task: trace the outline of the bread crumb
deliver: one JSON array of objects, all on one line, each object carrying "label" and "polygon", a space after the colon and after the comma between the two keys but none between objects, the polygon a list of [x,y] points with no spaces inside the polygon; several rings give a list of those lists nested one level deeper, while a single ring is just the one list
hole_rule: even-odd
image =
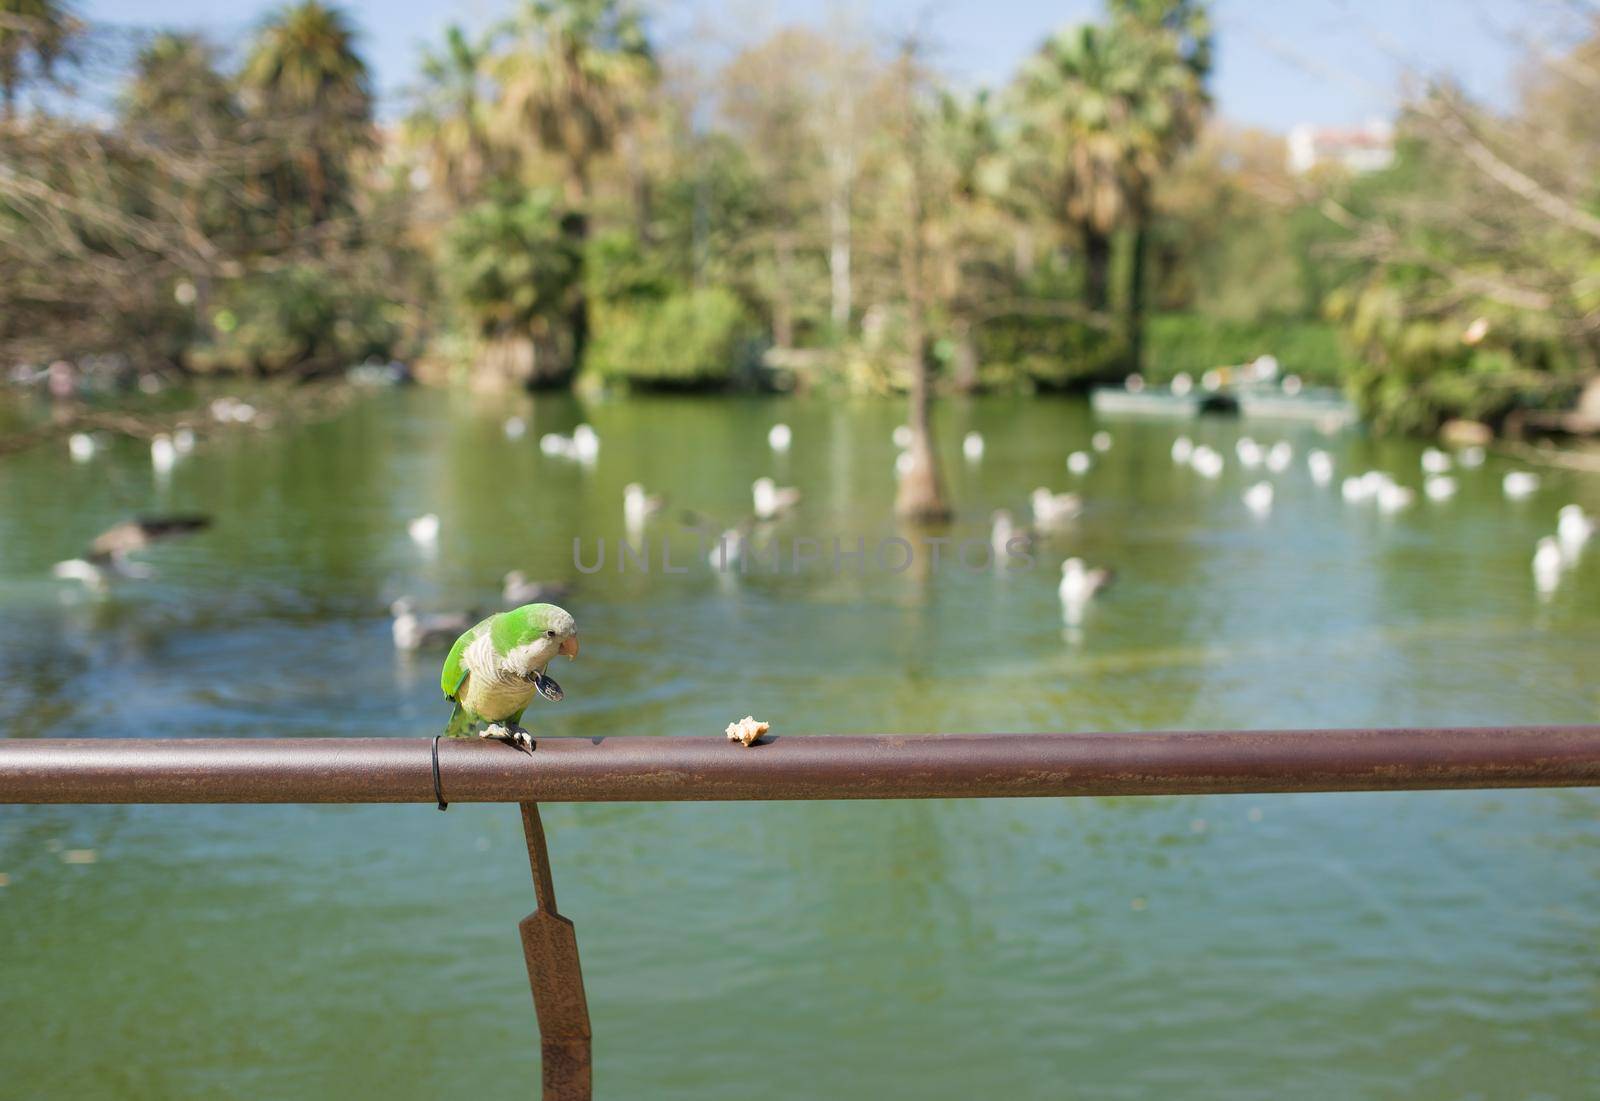
[{"label": "bread crumb", "polygon": [[756,720],[751,716],[747,715],[744,719],[729,724],[726,728],[726,735],[730,741],[737,741],[747,748],[760,739],[770,728],[770,723]]},{"label": "bread crumb", "polygon": [[62,858],[65,863],[82,865],[95,863],[98,855],[94,849],[69,849],[62,854]]}]

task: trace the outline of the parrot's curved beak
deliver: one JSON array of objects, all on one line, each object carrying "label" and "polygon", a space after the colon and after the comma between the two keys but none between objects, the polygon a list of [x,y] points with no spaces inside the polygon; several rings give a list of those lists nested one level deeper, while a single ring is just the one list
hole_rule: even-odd
[{"label": "parrot's curved beak", "polygon": [[573,659],[578,655],[579,649],[579,643],[576,636],[569,636],[560,645],[557,653],[567,656],[569,660]]}]

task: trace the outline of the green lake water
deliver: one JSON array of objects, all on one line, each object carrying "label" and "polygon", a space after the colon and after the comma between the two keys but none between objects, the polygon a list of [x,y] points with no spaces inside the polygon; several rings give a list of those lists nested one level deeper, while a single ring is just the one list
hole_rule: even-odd
[{"label": "green lake water", "polygon": [[[1547,600],[1536,596],[1528,562],[1564,502],[1600,511],[1600,478],[1552,471],[1529,500],[1503,498],[1504,459],[1461,472],[1458,497],[1387,517],[1310,481],[1303,452],[1327,446],[1342,475],[1378,467],[1417,487],[1420,445],[1250,422],[1097,423],[1083,405],[1040,399],[942,403],[937,421],[960,537],[984,537],[992,508],[1022,509],[1034,485],[1082,489],[1088,510],[1029,570],[831,568],[719,577],[700,564],[677,515],[688,508],[728,524],[749,508],[749,482],[768,472],[805,495],[771,538],[888,539],[898,404],[789,400],[479,401],[432,392],[379,392],[326,421],[209,439],[159,483],[143,447],[120,442],[83,466],[55,447],[0,459],[0,736],[426,737],[444,722],[435,655],[396,656],[385,606],[404,593],[430,608],[493,607],[506,569],[572,580],[583,656],[556,669],[568,699],[528,712],[536,735],[709,734],[751,712],[784,733],[1080,730],[1589,722],[1600,719],[1600,543]],[[1600,791],[1558,790],[896,803],[549,805],[544,810],[562,908],[577,924],[593,1020],[596,1094],[603,1098],[1579,1098],[1600,1096]],[[533,900],[515,807],[0,807],[0,1098],[524,1098],[537,1081],[533,1017],[515,926]],[[116,519],[166,509],[213,512],[214,529],[147,554],[159,576],[95,599],[48,572]],[[635,479],[672,500],[649,534],[670,537],[687,574],[575,570],[572,541],[622,538],[622,486]],[[1069,628],[1056,595],[1057,565],[1070,552],[1117,569],[1117,583]],[[593,467],[540,455],[537,436],[586,420],[603,440]],[[1284,474],[1241,471],[1232,445],[1241,432],[1297,448]],[[1168,458],[1180,430],[1225,452],[1229,469],[1212,483]],[[1115,442],[1080,479],[1064,463],[1103,426]],[[418,551],[405,521],[430,510],[444,521],[436,554]],[[1270,516],[1252,516],[1240,496],[1258,478],[1279,487]],[[765,430],[781,419],[795,430],[788,456],[771,454]],[[972,428],[988,439],[982,463],[963,462],[958,438]],[[512,410],[530,420],[526,439],[507,441],[499,423]]]}]

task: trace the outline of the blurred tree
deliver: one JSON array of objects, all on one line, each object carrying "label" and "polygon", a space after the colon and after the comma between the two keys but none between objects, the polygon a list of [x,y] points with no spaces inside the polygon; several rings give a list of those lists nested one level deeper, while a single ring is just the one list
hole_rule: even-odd
[{"label": "blurred tree", "polygon": [[234,258],[250,250],[252,242],[240,231],[246,220],[230,195],[243,181],[252,158],[241,133],[242,113],[230,82],[216,69],[214,50],[196,35],[161,34],[140,50],[121,103],[121,122],[128,136],[146,146],[146,156],[160,163],[147,191],[194,246],[175,256],[194,293],[190,303],[198,332],[208,334],[214,281]]},{"label": "blurred tree", "polygon": [[262,26],[250,49],[239,78],[253,115],[283,127],[286,156],[272,176],[275,200],[286,224],[303,205],[312,226],[324,222],[348,196],[352,181],[351,157],[372,144],[372,98],[368,68],[355,47],[355,33],[343,11],[313,0],[280,10]]},{"label": "blurred tree", "polygon": [[[655,57],[641,17],[625,0],[527,0],[506,29],[507,39],[489,63],[498,94],[492,115],[493,139],[526,156],[544,154],[557,160],[567,211],[563,223],[571,238],[569,252],[581,258],[590,227],[595,164],[614,149],[619,136],[657,76]],[[554,370],[542,367],[532,381],[540,385],[564,384],[581,361],[589,330],[589,309],[580,287],[572,297],[570,315],[572,362]]]},{"label": "blurred tree", "polygon": [[889,210],[881,225],[897,269],[909,392],[908,421],[912,436],[909,467],[900,475],[895,504],[896,515],[915,523],[942,523],[952,516],[934,446],[930,410],[933,393],[933,367],[930,331],[934,306],[936,273],[932,259],[937,213],[950,197],[953,182],[946,163],[940,160],[936,139],[940,105],[934,94],[924,60],[925,47],[915,37],[904,38],[884,86],[886,174],[882,185]]},{"label": "blurred tree", "polygon": [[445,192],[457,207],[480,195],[486,181],[504,172],[506,156],[491,143],[486,115],[484,66],[489,52],[489,42],[474,43],[460,26],[449,26],[443,46],[439,51],[424,50],[421,61],[422,85],[418,104],[406,118],[407,137],[427,149],[432,178]]},{"label": "blurred tree", "polygon": [[7,123],[16,122],[18,93],[30,83],[52,80],[60,62],[71,60],[73,45],[83,32],[83,26],[72,14],[68,5],[60,0],[0,0],[0,119]]},{"label": "blurred tree", "polygon": [[553,192],[539,190],[495,197],[464,210],[454,221],[447,235],[444,261],[446,281],[481,342],[475,383],[488,386],[511,384],[533,385],[550,376],[549,363],[570,363],[569,333],[565,327],[573,298],[580,296],[581,259],[574,247],[575,237]]},{"label": "blurred tree", "polygon": [[1084,24],[1065,29],[1048,40],[1024,66],[1015,87],[1021,124],[1018,177],[1035,190],[1050,214],[1073,231],[1084,252],[1086,305],[1102,312],[1109,306],[1113,235],[1125,226],[1133,231],[1127,322],[1130,354],[1137,365],[1142,321],[1148,228],[1154,182],[1193,139],[1209,102],[1204,85],[1210,66],[1210,30],[1205,8],[1198,0],[1113,0],[1108,21],[1101,25]]}]

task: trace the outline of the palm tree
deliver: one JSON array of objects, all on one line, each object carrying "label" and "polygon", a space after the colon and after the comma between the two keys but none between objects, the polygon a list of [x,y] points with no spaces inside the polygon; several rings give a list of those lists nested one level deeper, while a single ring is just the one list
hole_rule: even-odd
[{"label": "palm tree", "polygon": [[407,118],[406,128],[411,138],[429,151],[434,177],[442,183],[456,204],[462,204],[475,196],[484,180],[495,174],[497,157],[489,139],[484,116],[483,87],[488,44],[474,44],[458,25],[448,27],[443,48],[438,52],[424,51],[421,66],[424,83],[418,108]]},{"label": "palm tree", "polygon": [[294,152],[289,156],[299,179],[279,181],[293,194],[279,196],[290,200],[302,192],[314,224],[323,221],[348,185],[350,155],[371,141],[372,96],[368,68],[355,47],[355,33],[343,11],[314,0],[280,10],[261,28],[240,74],[241,83],[263,120],[288,121],[291,129],[285,136]]},{"label": "palm tree", "polygon": [[59,62],[70,60],[73,43],[81,31],[81,25],[61,0],[0,0],[0,119],[8,123],[15,121],[18,92],[31,79],[51,79]]},{"label": "palm tree", "polygon": [[1142,366],[1143,320],[1152,189],[1156,176],[1170,168],[1177,155],[1193,143],[1210,102],[1206,86],[1211,64],[1211,39],[1209,18],[1201,0],[1113,0],[1113,16],[1123,24],[1124,32],[1136,40],[1146,78],[1137,119],[1139,154],[1127,176],[1130,221],[1133,229],[1132,256],[1129,264],[1126,329],[1129,361],[1135,371]]},{"label": "palm tree", "polygon": [[508,27],[511,43],[490,65],[500,93],[497,108],[497,133],[503,140],[556,157],[562,164],[565,199],[570,206],[581,210],[589,200],[593,162],[611,151],[655,71],[654,55],[637,12],[618,0],[529,0]]},{"label": "palm tree", "polygon": [[197,36],[187,34],[161,33],[139,52],[122,105],[123,118],[136,130],[155,131],[156,140],[188,144],[203,142],[217,127],[237,118],[237,104],[228,80],[217,70],[213,48]]},{"label": "palm tree", "polygon": [[1144,238],[1154,180],[1193,139],[1208,101],[1204,85],[1210,62],[1209,28],[1203,6],[1194,0],[1114,0],[1107,24],[1069,27],[1049,39],[1025,66],[1018,82],[1023,120],[1024,171],[1033,171],[1058,218],[1075,230],[1085,252],[1087,305],[1098,312],[1109,304],[1109,278],[1113,233],[1128,225],[1134,229],[1134,261],[1130,266],[1130,329],[1136,346],[1142,300]]},{"label": "palm tree", "polygon": [[[499,92],[494,121],[495,138],[518,149],[544,153],[559,161],[569,217],[565,220],[579,254],[588,236],[592,170],[596,161],[611,152],[657,70],[642,19],[625,0],[529,0],[508,27],[509,44],[489,65]],[[574,367],[580,362],[589,331],[588,302],[580,293],[573,304],[571,318]]]}]

